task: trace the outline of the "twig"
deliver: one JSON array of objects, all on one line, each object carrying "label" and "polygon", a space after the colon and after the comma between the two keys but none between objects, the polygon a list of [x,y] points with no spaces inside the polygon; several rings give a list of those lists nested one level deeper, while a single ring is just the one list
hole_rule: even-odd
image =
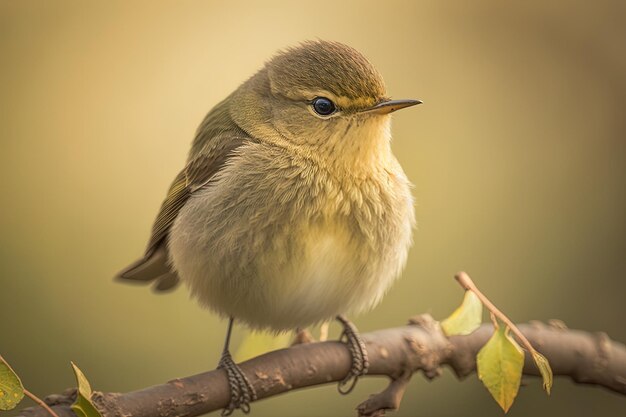
[{"label": "twig", "polygon": [[[536,353],[536,350],[515,324],[500,310],[478,289],[467,273],[463,272],[460,272],[455,275],[455,278],[464,289],[473,291],[483,304],[490,312],[492,315],[492,322],[494,315],[509,327],[513,333],[522,343],[527,350],[532,353]],[[495,321],[493,325],[498,325]]]},{"label": "twig", "polygon": [[385,390],[372,396],[367,400],[360,404],[357,408],[360,417],[376,417],[384,415],[387,410],[395,410],[399,408],[401,401],[412,376],[412,372],[408,369],[399,377],[391,381]]},{"label": "twig", "polygon": [[[370,375],[386,375],[392,379],[391,386],[381,394],[399,399],[402,395],[403,374],[421,371],[430,379],[440,375],[440,366],[449,365],[458,376],[463,377],[475,371],[475,355],[493,334],[493,326],[486,324],[469,335],[446,338],[437,322],[424,314],[411,320],[412,325],[381,330],[363,335],[370,357]],[[601,386],[626,396],[626,346],[610,340],[605,334],[595,334],[553,326],[533,323],[518,326],[525,337],[544,353],[549,360],[555,375],[570,376],[575,382]],[[104,417],[152,417],[197,416],[225,407],[229,400],[228,382],[224,370],[215,370],[201,374],[174,380],[167,383],[128,393],[95,393],[92,398]],[[324,342],[299,345],[265,354],[242,363],[241,367],[254,386],[260,399],[274,396],[291,390],[341,381],[350,370],[351,360],[349,350],[342,342]],[[21,417],[47,417],[46,412],[37,406],[22,411]],[[67,405],[57,405],[52,407],[62,417],[75,416]],[[525,362],[524,374],[538,376],[539,372],[531,361]],[[385,408],[394,402],[381,402]],[[367,407],[368,411],[376,407]]]},{"label": "twig", "polygon": [[24,387],[23,391],[25,395],[35,402],[41,407],[47,411],[48,413],[54,417],[59,417],[45,402],[35,395],[26,389]]}]

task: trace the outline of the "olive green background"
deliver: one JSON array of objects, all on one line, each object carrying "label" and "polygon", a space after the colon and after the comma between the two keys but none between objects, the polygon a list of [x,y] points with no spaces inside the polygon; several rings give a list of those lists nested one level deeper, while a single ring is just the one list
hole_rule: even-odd
[{"label": "olive green background", "polygon": [[[572,327],[607,332],[614,338],[626,342],[626,45],[626,4],[622,1],[416,1],[302,2],[182,1],[160,2],[0,1],[0,5],[0,350],[30,390],[43,396],[74,385],[69,360],[75,360],[98,390],[127,391],[210,369],[217,363],[226,324],[189,301],[185,289],[159,297],[146,288],[114,284],[112,275],[142,253],[156,212],[171,180],[182,167],[193,133],[206,112],[259,68],[279,48],[316,37],[346,42],[366,54],[382,73],[393,98],[420,98],[426,104],[395,114],[393,148],[414,185],[419,223],[406,271],[377,309],[354,319],[362,331],[403,324],[409,316],[426,311],[442,319],[461,301],[462,293],[452,276],[457,270],[466,269],[485,292],[516,321],[559,318]],[[461,383],[448,371],[431,383],[416,374],[397,416],[503,415],[474,375]],[[626,399],[604,390],[557,379],[550,399],[542,392],[539,380],[528,378],[509,416],[615,416],[626,411]],[[305,390],[254,404],[252,416],[348,416],[359,402],[386,385],[383,379],[367,378],[351,396],[339,397],[334,386]],[[245,333],[239,327],[234,341],[238,343]]]}]

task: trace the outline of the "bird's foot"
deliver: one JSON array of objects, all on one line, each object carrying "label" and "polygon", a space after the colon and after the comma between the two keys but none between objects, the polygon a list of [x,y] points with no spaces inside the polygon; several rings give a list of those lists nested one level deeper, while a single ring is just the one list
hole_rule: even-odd
[{"label": "bird's foot", "polygon": [[230,388],[230,401],[228,405],[222,412],[221,416],[228,416],[232,414],[234,410],[239,409],[246,414],[250,412],[250,402],[257,400],[256,391],[238,365],[234,361],[228,351],[223,352],[217,369],[223,369],[226,371]]},{"label": "bird's foot", "polygon": [[359,377],[364,375],[368,372],[369,364],[368,356],[366,346],[355,325],[342,315],[338,315],[337,320],[343,325],[343,331],[339,340],[345,340],[351,353],[352,359],[352,366],[349,372],[343,380],[338,384],[338,390],[341,394],[345,395],[349,393],[354,389]]}]

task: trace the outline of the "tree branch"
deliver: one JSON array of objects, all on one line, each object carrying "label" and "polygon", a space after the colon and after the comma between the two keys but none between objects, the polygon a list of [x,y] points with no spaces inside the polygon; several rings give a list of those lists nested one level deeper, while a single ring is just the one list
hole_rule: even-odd
[{"label": "tree branch", "polygon": [[[458,377],[462,378],[475,371],[475,356],[494,331],[492,325],[484,325],[472,334],[447,338],[436,321],[426,314],[411,319],[407,326],[376,331],[362,335],[368,347],[370,363],[369,375],[384,375],[392,379],[387,389],[372,396],[358,407],[360,416],[382,416],[386,409],[397,409],[413,372],[421,371],[430,379],[440,376],[442,365],[449,365]],[[592,333],[567,329],[562,323],[554,321],[547,325],[537,322],[520,325],[520,329],[536,349],[548,358],[555,375],[568,376],[578,383],[596,385],[626,395],[626,345],[610,340],[605,333]],[[227,379],[223,369],[169,381],[165,384],[123,394],[95,392],[92,398],[104,417],[155,417],[196,416],[224,408],[230,400]],[[303,344],[265,354],[244,362],[240,366],[256,389],[259,399],[271,397],[295,389],[337,382],[343,379],[350,369],[351,360],[349,350],[342,342],[327,342]],[[75,394],[68,391],[63,394],[50,396],[45,399],[60,417],[75,417],[69,406]],[[22,410],[21,417],[44,417],[48,414],[38,406]],[[524,366],[524,375],[538,375],[538,371],[528,354]]]}]

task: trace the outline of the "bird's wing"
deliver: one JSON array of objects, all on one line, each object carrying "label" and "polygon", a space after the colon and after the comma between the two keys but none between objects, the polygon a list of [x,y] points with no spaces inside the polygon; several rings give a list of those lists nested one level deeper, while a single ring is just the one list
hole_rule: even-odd
[{"label": "bird's wing", "polygon": [[242,144],[239,142],[231,141],[228,145],[228,148],[221,149],[219,153],[215,153],[211,155],[201,155],[190,161],[187,165],[177,176],[171,185],[167,195],[163,203],[153,226],[151,237],[146,252],[148,256],[155,251],[167,236],[170,229],[180,210],[184,205],[188,199],[194,192],[210,182],[213,177],[223,166],[230,156],[232,151]]},{"label": "bird's wing", "polygon": [[[243,144],[248,138],[240,129],[230,129],[217,132],[203,131],[202,125],[194,146],[198,145],[196,156],[191,158],[186,166],[176,177],[172,184],[157,216],[145,255],[118,274],[116,278],[125,280],[146,282],[156,280],[155,290],[164,291],[174,287],[178,282],[177,273],[170,268],[167,249],[167,237],[172,225],[181,209],[193,193],[210,182],[213,177],[224,165],[232,155],[234,150]],[[199,138],[202,143],[198,146]]]}]

